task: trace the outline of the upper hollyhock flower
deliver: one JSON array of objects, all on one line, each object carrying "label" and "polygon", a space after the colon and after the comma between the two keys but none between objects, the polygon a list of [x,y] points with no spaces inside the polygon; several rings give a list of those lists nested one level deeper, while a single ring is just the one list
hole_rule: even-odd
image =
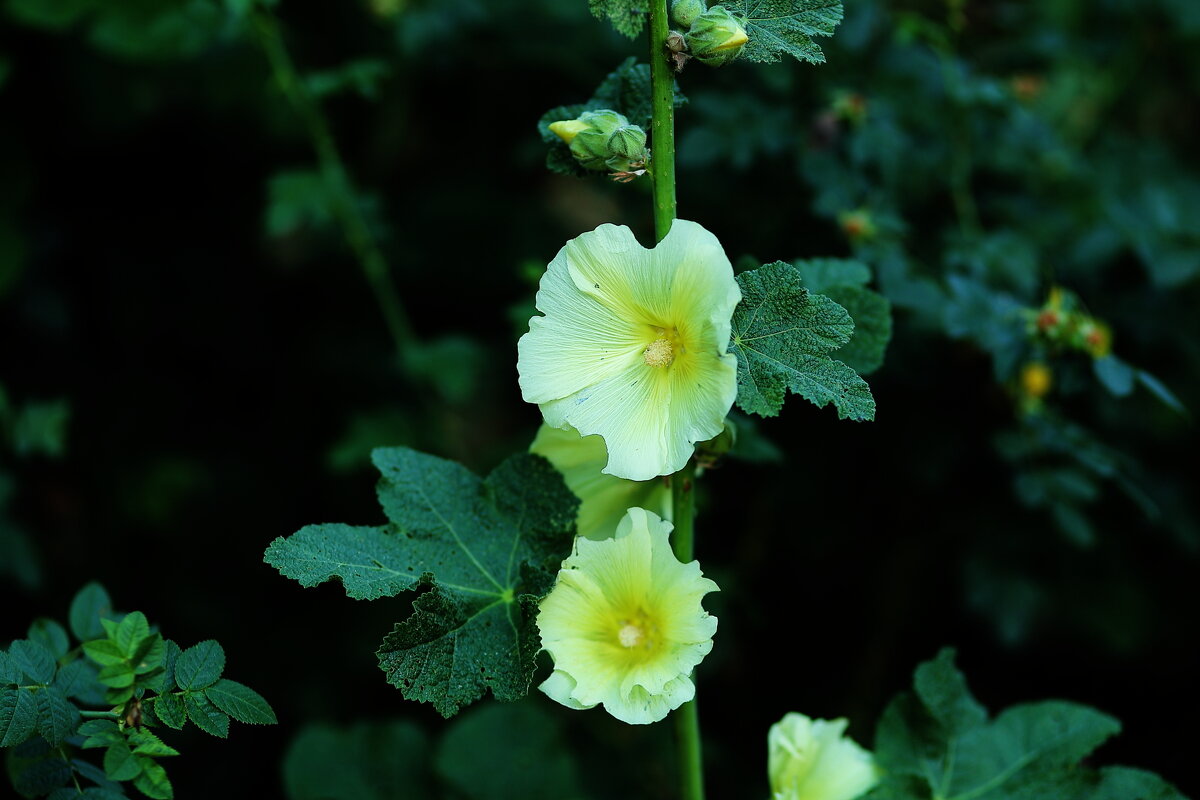
[{"label": "upper hollyhock flower", "polygon": [[534,318],[518,346],[518,368],[523,399],[539,404],[547,423],[556,428],[574,427],[583,435],[600,434],[609,452],[605,473],[632,480],[646,480],[684,467],[696,444],[718,435],[736,395],[736,357],[727,352],[732,312],[742,298],[729,261],[716,238],[696,223],[676,219],[668,235],[651,251],[642,247],[627,227],[605,224],[568,242],[551,262],[540,284],[535,306],[546,315]]},{"label": "upper hollyhock flower", "polygon": [[768,736],[768,770],[773,800],[854,800],[872,789],[879,782],[879,773],[871,753],[843,735],[848,723],[845,719],[827,720],[814,720],[804,715],[792,712],[770,728]]},{"label": "upper hollyhock flower", "polygon": [[594,539],[611,538],[628,508],[642,507],[664,517],[671,512],[671,489],[663,480],[631,481],[601,473],[608,457],[604,444],[599,436],[582,437],[573,429],[559,429],[543,424],[530,448],[531,452],[546,457],[562,475],[568,487],[581,501],[577,517],[577,535]]},{"label": "upper hollyhock flower", "polygon": [[719,587],[701,574],[698,562],[682,563],[675,558],[667,538],[673,526],[642,508],[630,508],[612,538],[597,541],[576,537],[573,555],[564,561],[553,590],[541,601],[537,620],[542,646],[554,660],[554,673],[538,687],[553,699],[571,708],[584,709],[600,704],[613,716],[632,725],[657,722],[696,694],[689,674],[711,649],[717,621],[700,606],[703,596]]}]

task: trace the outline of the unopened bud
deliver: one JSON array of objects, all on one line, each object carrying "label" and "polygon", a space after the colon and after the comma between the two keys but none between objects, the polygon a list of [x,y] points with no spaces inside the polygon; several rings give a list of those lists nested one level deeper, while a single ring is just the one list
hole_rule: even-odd
[{"label": "unopened bud", "polygon": [[694,57],[711,66],[718,66],[728,63],[737,57],[748,40],[746,31],[734,16],[721,6],[715,6],[699,16],[690,29],[685,38],[691,53]]},{"label": "unopened bud", "polygon": [[577,134],[589,127],[587,123],[577,119],[573,120],[562,120],[548,125],[549,130],[555,134],[566,143],[570,144]]},{"label": "unopened bud", "polygon": [[695,22],[708,9],[705,0],[673,0],[671,7],[671,17],[680,27],[690,28]]},{"label": "unopened bud", "polygon": [[585,112],[576,120],[585,126],[574,135],[569,143],[572,154],[581,166],[589,170],[605,171],[610,169],[607,162],[613,154],[609,149],[609,141],[613,133],[618,129],[629,125],[628,119],[615,111],[606,109],[595,111]]},{"label": "unopened bud", "polygon": [[634,161],[644,160],[644,155],[646,147],[646,133],[639,127],[635,125],[626,125],[618,128],[610,135],[608,142],[608,149],[612,157],[618,157]]}]

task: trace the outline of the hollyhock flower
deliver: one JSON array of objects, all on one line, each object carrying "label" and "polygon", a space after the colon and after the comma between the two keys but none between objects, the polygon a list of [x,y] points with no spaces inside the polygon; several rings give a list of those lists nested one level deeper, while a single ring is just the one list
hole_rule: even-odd
[{"label": "hollyhock flower", "polygon": [[652,250],[643,249],[627,227],[605,224],[568,242],[551,262],[540,284],[535,305],[546,316],[535,316],[518,346],[518,368],[523,399],[539,405],[548,424],[556,428],[574,427],[584,436],[600,434],[609,453],[605,473],[632,480],[646,480],[684,467],[696,443],[718,435],[736,395],[736,357],[727,352],[732,312],[741,298],[730,264],[715,236],[694,222],[676,220],[667,236]]},{"label": "hollyhock flower", "polygon": [[612,538],[598,541],[577,537],[573,554],[564,561],[553,590],[541,601],[537,622],[543,647],[554,660],[554,673],[538,687],[550,697],[571,708],[586,709],[601,704],[614,717],[630,724],[654,723],[695,696],[690,673],[710,650],[718,621],[700,607],[703,596],[719,587],[701,574],[698,562],[679,563],[667,539],[672,526],[644,508],[630,508]]},{"label": "hollyhock flower", "polygon": [[567,486],[582,501],[577,516],[577,535],[595,539],[611,538],[629,508],[642,507],[664,517],[671,512],[671,489],[663,480],[631,481],[601,473],[608,456],[600,436],[581,437],[574,429],[559,429],[543,424],[530,448],[531,452],[546,457],[563,476]]},{"label": "hollyhock flower", "polygon": [[773,800],[852,800],[866,793],[879,782],[879,773],[871,753],[843,735],[848,723],[845,719],[815,720],[795,712],[784,715],[782,720],[771,727],[768,736],[768,771]]}]

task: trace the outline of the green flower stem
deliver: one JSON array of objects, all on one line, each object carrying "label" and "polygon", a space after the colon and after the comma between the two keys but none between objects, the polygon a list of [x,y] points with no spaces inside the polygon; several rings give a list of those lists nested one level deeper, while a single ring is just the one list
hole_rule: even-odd
[{"label": "green flower stem", "polygon": [[674,149],[674,78],[672,69],[667,57],[666,42],[669,31],[667,0],[650,0],[650,55],[652,94],[651,158],[650,171],[652,175],[656,241],[660,241],[666,236],[676,215],[676,203]]},{"label": "green flower stem", "polygon": [[95,718],[118,719],[119,715],[114,711],[82,710],[78,711],[82,718]]},{"label": "green flower stem", "polygon": [[[679,762],[681,795],[684,800],[703,800],[704,794],[700,731],[696,701],[692,700],[679,708],[674,715],[677,739],[677,757]],[[673,549],[678,560],[685,563],[692,561],[694,557],[694,484],[695,472],[694,463],[690,461],[684,468],[672,476],[672,513],[674,528],[672,535]]]},{"label": "green flower stem", "polygon": [[414,337],[408,317],[392,279],[389,266],[362,213],[352,185],[326,120],[318,104],[297,72],[284,43],[278,21],[271,11],[261,7],[255,11],[254,21],[260,43],[270,64],[276,83],[305,125],[318,159],[321,174],[334,200],[335,210],[347,241],[361,265],[367,281],[379,305],[398,355],[403,358],[413,343]]}]

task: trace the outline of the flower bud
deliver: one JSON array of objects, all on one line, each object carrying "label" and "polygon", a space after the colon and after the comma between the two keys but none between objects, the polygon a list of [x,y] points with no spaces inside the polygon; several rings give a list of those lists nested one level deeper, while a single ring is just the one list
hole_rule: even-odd
[{"label": "flower bud", "polygon": [[577,119],[573,120],[561,120],[548,125],[549,130],[558,136],[565,143],[570,144],[577,134],[589,127],[587,123]]},{"label": "flower bud", "polygon": [[629,164],[640,163],[646,161],[646,133],[639,127],[635,125],[626,125],[618,128],[610,135],[607,146],[611,155],[608,160],[610,167],[620,170],[627,169]]},{"label": "flower bud", "polygon": [[715,6],[699,16],[686,35],[685,39],[693,56],[711,66],[721,66],[735,59],[741,52],[748,39],[746,32],[736,18],[721,6]]},{"label": "flower bud", "polygon": [[585,127],[576,132],[569,142],[570,151],[581,166],[589,170],[606,171],[610,168],[606,162],[614,155],[609,149],[609,140],[617,129],[630,126],[627,118],[613,110],[604,109],[596,111],[584,112],[575,122],[583,123]]},{"label": "flower bud", "polygon": [[707,9],[706,0],[673,0],[671,7],[671,17],[680,26],[684,28],[690,28]]}]

